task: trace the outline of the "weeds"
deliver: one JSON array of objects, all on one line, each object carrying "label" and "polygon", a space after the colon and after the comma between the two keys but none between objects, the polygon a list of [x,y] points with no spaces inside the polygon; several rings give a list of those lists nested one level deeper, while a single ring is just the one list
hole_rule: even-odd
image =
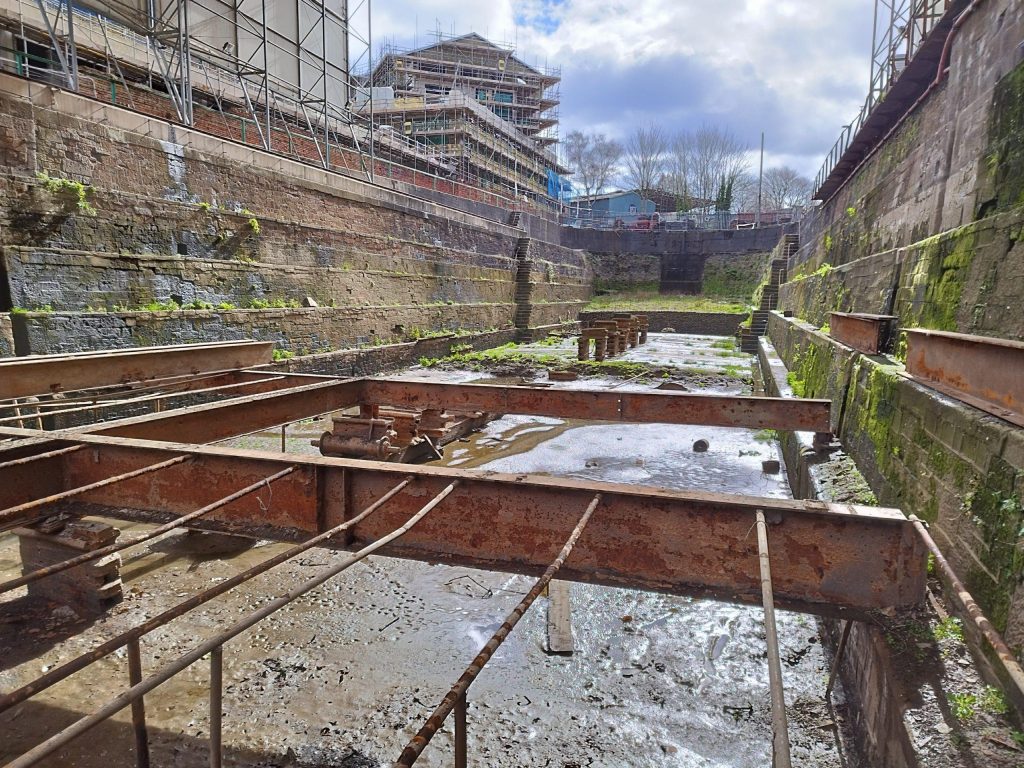
[{"label": "weeds", "polygon": [[967,693],[948,694],[948,699],[956,718],[962,722],[968,721],[974,717],[978,703],[978,698],[975,694]]},{"label": "weeds", "polygon": [[963,642],[964,638],[961,619],[951,616],[947,616],[934,627],[933,634],[936,641],[952,640],[958,642]]},{"label": "weeds", "polygon": [[655,292],[637,291],[617,292],[593,297],[585,310],[617,310],[654,311],[661,310],[687,312],[741,313],[748,311],[747,304],[739,302],[712,298],[704,296],[682,295],[668,295]]},{"label": "weeds", "polygon": [[253,309],[292,309],[300,307],[299,300],[278,298],[274,299],[254,298],[248,301],[248,308]]},{"label": "weeds", "polygon": [[81,182],[63,178],[50,176],[44,172],[40,172],[35,175],[43,184],[44,188],[53,195],[68,194],[75,200],[77,209],[80,213],[92,216],[96,214],[96,208],[88,201],[94,192],[94,188]]}]

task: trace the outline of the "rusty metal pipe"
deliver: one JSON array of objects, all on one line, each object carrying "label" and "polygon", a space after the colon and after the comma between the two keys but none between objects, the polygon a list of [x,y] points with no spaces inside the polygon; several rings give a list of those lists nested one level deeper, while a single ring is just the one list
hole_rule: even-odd
[{"label": "rusty metal pipe", "polygon": [[971,14],[981,5],[984,0],[974,0],[956,19],[947,35],[940,58],[935,79],[931,86],[938,86],[944,78],[948,69],[953,43],[963,25]]},{"label": "rusty metal pipe", "polygon": [[[136,753],[136,768],[150,768],[150,760],[144,700],[140,698],[133,702],[131,711]],[[129,684],[133,686],[142,681],[141,649],[137,639],[128,643]]]},{"label": "rusty metal pipe", "polygon": [[920,519],[913,514],[909,518],[950,586],[953,598],[978,629],[1000,661],[1015,689],[1011,697],[1018,708],[1024,701],[1024,671],[999,633],[982,611],[950,565]]},{"label": "rusty metal pipe", "polygon": [[272,569],[357,524],[374,512],[413,482],[414,477],[408,475],[403,481],[351,519],[221,582],[207,590],[191,597],[139,625],[50,671],[33,681],[18,689],[0,697],[0,713],[26,700],[159,627],[183,615],[191,610]]},{"label": "rusty metal pipe", "polygon": [[158,527],[146,533],[123,542],[116,543],[88,552],[65,561],[41,568],[0,584],[0,594],[106,556],[138,545],[157,538],[250,494],[294,472],[298,467],[293,465],[246,487],[228,496]]},{"label": "rusty metal pipe", "polygon": [[829,678],[826,687],[824,698],[829,699],[834,686],[845,651],[853,624],[853,620],[845,620],[840,639],[836,649],[834,658],[831,666]]},{"label": "rusty metal pipe", "polygon": [[92,714],[82,718],[22,755],[6,764],[3,768],[28,768],[109,718],[225,643],[310,591],[324,583],[406,533],[456,489],[460,481],[455,480],[422,507],[400,527],[275,599],[187,653],[113,699]]},{"label": "rusty metal pipe", "polygon": [[769,677],[771,693],[773,737],[772,741],[773,757],[773,768],[792,768],[790,747],[777,632],[775,617],[773,592],[767,533],[767,524],[762,510],[756,510],[756,524],[763,607],[764,608]]},{"label": "rusty metal pipe", "polygon": [[500,628],[495,632],[434,711],[420,730],[407,745],[395,763],[393,768],[407,768],[413,765],[460,700],[464,700],[470,685],[526,612],[545,589],[570,554],[602,498],[602,494],[598,493],[594,497],[556,558],[549,566],[527,594],[506,618]]},{"label": "rusty metal pipe", "polygon": [[191,460],[191,455],[177,457],[99,481],[43,498],[5,509],[0,511],[0,523],[12,522],[26,512],[93,490],[107,486]]},{"label": "rusty metal pipe", "polygon": [[454,762],[455,768],[467,768],[468,762],[468,736],[467,732],[468,704],[465,691],[456,701],[455,712],[455,727]]},{"label": "rusty metal pipe", "polygon": [[68,447],[46,452],[1,463],[0,464],[0,469],[27,464],[37,460],[59,456],[74,452],[83,449],[85,445],[75,445]]},{"label": "rusty metal pipe", "polygon": [[223,695],[223,646],[218,646],[211,651],[210,656],[211,667],[210,672],[210,729],[209,762],[210,768],[222,768],[222,717]]}]

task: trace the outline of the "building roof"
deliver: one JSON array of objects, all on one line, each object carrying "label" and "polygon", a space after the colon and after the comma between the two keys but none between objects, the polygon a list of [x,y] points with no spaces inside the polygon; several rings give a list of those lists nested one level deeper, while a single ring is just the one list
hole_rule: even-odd
[{"label": "building roof", "polygon": [[520,68],[541,78],[556,79],[547,73],[527,64],[514,55],[514,48],[499,45],[474,32],[451,38],[446,38],[425,46],[401,52],[396,52],[390,55],[411,57],[433,50],[448,47],[471,47],[488,49],[506,54],[509,60],[513,62]]}]

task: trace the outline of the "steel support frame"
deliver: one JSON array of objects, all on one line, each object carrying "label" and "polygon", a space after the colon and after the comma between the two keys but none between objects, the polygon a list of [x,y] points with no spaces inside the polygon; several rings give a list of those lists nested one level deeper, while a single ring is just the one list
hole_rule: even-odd
[{"label": "steel support frame", "polygon": [[79,354],[12,358],[0,361],[0,400],[135,382],[140,382],[186,374],[196,375],[203,372],[236,370],[270,362],[273,342],[242,341],[165,347],[147,347]]},{"label": "steel support frame", "polygon": [[[252,499],[241,499],[207,515],[194,526],[292,542],[341,523],[409,475],[416,479],[416,492],[400,496],[379,513],[351,528],[345,546],[353,547],[382,538],[424,495],[458,479],[451,505],[381,553],[398,557],[539,576],[548,563],[543,554],[552,541],[563,540],[573,526],[566,513],[580,509],[598,492],[606,498],[599,524],[588,529],[562,579],[754,604],[762,602],[754,539],[749,536],[757,509],[763,509],[772,527],[775,595],[778,606],[822,615],[867,617],[875,610],[916,605],[924,595],[924,546],[900,511],[815,502],[675,491],[575,480],[256,452],[227,448],[80,434],[88,450],[52,455],[44,460],[46,484],[0,483],[0,502],[10,508],[44,496],[89,487],[73,496],[86,509],[133,518],[171,519],[211,504],[234,490],[294,464],[298,469],[275,483],[273,506],[268,510]],[[171,464],[150,477],[130,474],[170,454],[193,457],[186,468]],[[12,468],[17,475],[41,474],[30,464]],[[0,429],[0,435],[32,433],[28,430]],[[101,481],[128,474],[115,485]]]}]

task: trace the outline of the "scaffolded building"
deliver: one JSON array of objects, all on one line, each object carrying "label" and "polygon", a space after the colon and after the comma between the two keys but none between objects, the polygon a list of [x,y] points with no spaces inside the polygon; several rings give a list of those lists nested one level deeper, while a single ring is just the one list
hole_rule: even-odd
[{"label": "scaffolded building", "polygon": [[557,196],[557,176],[568,171],[560,166],[552,150],[557,141],[560,72],[556,69],[532,67],[515,57],[513,47],[497,45],[474,33],[452,38],[440,38],[432,45],[404,52],[388,46],[370,76],[374,99],[359,106],[361,114],[372,114],[373,124],[415,142],[456,176],[476,179],[486,187],[504,188],[519,197]]}]

